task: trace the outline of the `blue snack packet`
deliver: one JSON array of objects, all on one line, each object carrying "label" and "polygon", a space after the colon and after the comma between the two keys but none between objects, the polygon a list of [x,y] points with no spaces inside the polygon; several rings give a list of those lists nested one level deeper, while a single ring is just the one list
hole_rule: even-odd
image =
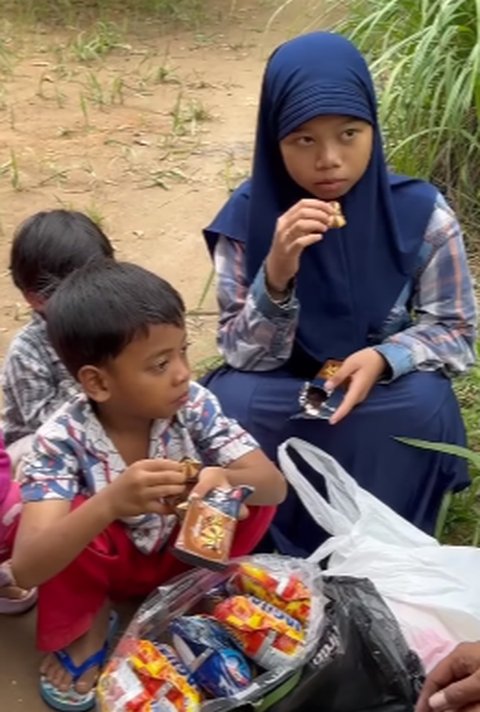
[{"label": "blue snack packet", "polygon": [[343,399],[343,393],[339,390],[327,390],[325,387],[326,379],[322,378],[316,378],[311,381],[306,381],[300,392],[299,397],[300,412],[292,416],[291,419],[296,419],[300,418],[309,419],[323,419],[328,420],[336,411]]},{"label": "blue snack packet", "polygon": [[252,681],[252,672],[246,659],[220,624],[210,617],[202,615],[180,617],[170,623],[170,630],[172,634],[172,641],[178,655],[189,671],[196,684],[213,697],[231,697],[249,686]]}]

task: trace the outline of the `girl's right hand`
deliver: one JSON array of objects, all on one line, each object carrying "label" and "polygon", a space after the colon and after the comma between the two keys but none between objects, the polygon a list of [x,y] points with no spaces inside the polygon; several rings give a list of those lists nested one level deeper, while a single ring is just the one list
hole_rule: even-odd
[{"label": "girl's right hand", "polygon": [[108,497],[113,520],[150,513],[165,514],[171,513],[171,507],[162,500],[168,496],[186,496],[186,477],[183,466],[178,462],[165,459],[146,459],[134,463],[130,466],[110,484],[103,491]]},{"label": "girl's right hand", "polygon": [[266,260],[266,273],[267,285],[271,291],[277,294],[283,293],[287,290],[289,282],[298,272],[302,253],[305,248],[322,240],[324,234],[330,227],[334,213],[334,209],[330,203],[315,199],[302,199],[278,218],[272,244]]}]

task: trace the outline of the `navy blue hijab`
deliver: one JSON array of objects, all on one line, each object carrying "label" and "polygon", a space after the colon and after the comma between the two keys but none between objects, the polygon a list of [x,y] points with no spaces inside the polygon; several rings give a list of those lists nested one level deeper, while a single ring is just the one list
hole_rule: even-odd
[{"label": "navy blue hijab", "polygon": [[372,155],[365,174],[340,202],[348,224],[343,229],[330,229],[321,242],[309,247],[303,252],[297,280],[297,294],[301,307],[296,339],[301,351],[320,363],[329,358],[343,358],[373,342],[402,289],[414,273],[418,255],[437,194],[433,186],[422,181],[390,174],[386,166],[377,119],[375,92],[367,65],[361,54],[347,39],[335,34],[317,32],[295,38],[279,47],[270,58],[264,75],[259,111],[252,176],[238,188],[204,233],[209,249],[213,252],[218,236],[223,235],[246,244],[246,278],[252,282],[269,251],[277,218],[303,197],[311,197],[288,176],[279,149],[279,141],[301,125],[319,115],[346,115],[369,122],[374,130]]}]

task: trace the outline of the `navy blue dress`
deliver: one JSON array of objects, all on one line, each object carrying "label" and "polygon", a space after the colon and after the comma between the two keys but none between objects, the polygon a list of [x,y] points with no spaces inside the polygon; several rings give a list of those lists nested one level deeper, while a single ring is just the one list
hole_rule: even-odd
[{"label": "navy blue dress", "polygon": [[[465,444],[465,432],[458,405],[449,380],[439,373],[410,373],[389,384],[375,386],[366,401],[359,405],[339,424],[332,426],[326,421],[290,419],[298,410],[298,397],[303,381],[293,376],[285,369],[263,373],[249,373],[223,367],[208,376],[204,382],[219,399],[226,414],[237,419],[259,442],[268,456],[275,460],[278,445],[288,437],[295,436],[307,440],[333,456],[359,484],[424,531],[432,534],[443,496],[447,491],[463,489],[469,482],[465,461],[455,457],[410,447],[395,440],[395,436],[407,436],[433,441]],[[285,554],[307,555],[317,548],[321,540],[321,534],[294,492],[290,490],[287,500],[279,508],[271,533],[274,547]],[[302,471],[318,489],[319,481],[304,463]]]}]

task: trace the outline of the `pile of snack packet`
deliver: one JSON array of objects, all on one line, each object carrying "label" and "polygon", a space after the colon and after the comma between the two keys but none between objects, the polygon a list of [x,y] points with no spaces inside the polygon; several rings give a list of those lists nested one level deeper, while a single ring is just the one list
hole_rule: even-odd
[{"label": "pile of snack packet", "polygon": [[221,574],[198,569],[174,580],[170,586],[160,588],[139,610],[103,672],[97,687],[99,707],[103,712],[216,712],[235,708],[237,701],[255,701],[286,679],[312,656],[321,625],[324,602],[320,572],[312,563],[287,557],[259,555],[243,559]]}]

